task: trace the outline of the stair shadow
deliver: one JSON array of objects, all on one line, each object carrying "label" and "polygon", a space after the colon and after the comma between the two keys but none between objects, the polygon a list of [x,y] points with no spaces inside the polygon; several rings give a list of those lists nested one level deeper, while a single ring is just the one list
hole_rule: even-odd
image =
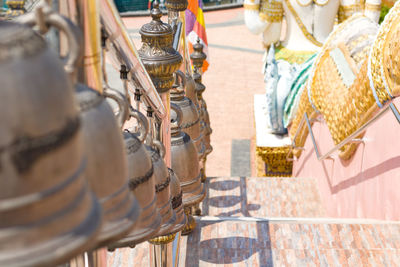
[{"label": "stair shadow", "polygon": [[[252,259],[251,262],[258,262],[259,266],[268,267],[273,266],[272,252],[271,247],[271,242],[269,234],[269,221],[257,222],[257,238],[246,237],[247,232],[241,233],[245,236],[233,236],[201,240],[201,228],[217,223],[223,223],[222,221],[216,222],[215,221],[211,222],[201,221],[195,231],[188,236],[186,250],[186,260],[185,265],[188,266],[199,267],[200,261],[213,264],[230,264],[242,262],[255,256],[259,259]],[[230,235],[218,227],[218,233],[221,234]]]},{"label": "stair shadow", "polygon": [[[247,188],[246,181],[245,177],[240,177],[240,181],[231,180],[219,181],[212,181],[212,179],[207,179],[205,185],[207,189],[207,197],[203,200],[202,205],[202,211],[203,215],[209,215],[210,207],[225,208],[232,207],[240,203],[240,209],[231,210],[217,214],[213,214],[213,216],[229,216],[238,215],[251,217],[249,211],[255,211],[261,208],[261,205],[248,203],[247,196]],[[239,187],[240,192],[239,196],[230,195],[211,197],[210,199],[210,189],[217,191],[225,191],[232,190]]]},{"label": "stair shadow", "polygon": [[[201,259],[201,261],[213,264],[231,264],[241,262],[249,259],[257,253],[259,266],[266,267],[273,266],[269,225],[269,221],[256,222],[256,238],[246,237],[250,233],[243,233],[243,236],[232,236],[202,240],[202,228],[217,223],[222,223],[222,221],[199,221],[195,230],[188,236],[186,248],[186,266],[198,267]],[[225,216],[227,217],[235,215],[251,217],[249,210],[257,210],[262,207],[257,204],[249,204],[247,197],[247,187],[245,177],[240,177],[239,181],[232,180],[218,181],[206,180],[207,195],[206,199],[202,202],[202,210],[204,215],[209,215],[209,210],[210,206],[220,208],[233,206],[240,203],[240,208],[221,213],[214,216]],[[235,189],[239,186],[240,196],[220,196],[208,198],[210,189],[218,191],[226,191]]]}]

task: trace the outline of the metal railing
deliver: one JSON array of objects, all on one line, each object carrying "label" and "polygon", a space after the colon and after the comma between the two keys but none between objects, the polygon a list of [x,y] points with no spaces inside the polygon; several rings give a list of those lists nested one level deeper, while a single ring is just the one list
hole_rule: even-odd
[{"label": "metal railing", "polygon": [[288,161],[294,160],[289,157],[293,149],[300,149],[304,150],[304,147],[296,147],[295,141],[302,127],[306,123],[317,158],[320,161],[331,157],[332,154],[347,144],[352,143],[362,143],[365,141],[361,138],[355,138],[361,134],[375,122],[380,118],[390,109],[400,125],[400,113],[394,103],[390,102],[390,103],[385,105],[379,112],[359,128],[339,143],[332,148],[327,152],[321,156],[320,150],[316,142],[315,136],[312,130],[312,126],[309,118],[308,117],[307,113],[305,113],[293,138],[292,144],[289,152],[287,156]]},{"label": "metal railing", "polygon": [[148,74],[140,60],[138,53],[118,12],[112,0],[101,0],[100,19],[105,30],[112,45],[108,48],[110,49],[107,54],[111,60],[114,67],[119,70],[121,65],[125,65],[131,75],[131,79],[128,79],[128,87],[133,94],[136,89],[140,88],[145,104],[153,110],[156,117],[160,120],[166,117],[166,110],[161,99]]}]

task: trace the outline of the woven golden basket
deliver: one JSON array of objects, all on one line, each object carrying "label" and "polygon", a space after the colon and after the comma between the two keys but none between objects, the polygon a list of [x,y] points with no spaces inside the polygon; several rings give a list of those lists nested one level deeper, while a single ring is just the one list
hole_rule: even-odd
[{"label": "woven golden basket", "polygon": [[[318,116],[319,116],[318,112],[315,110],[310,102],[309,95],[308,95],[311,90],[311,82],[320,64],[320,60],[327,50],[332,48],[332,45],[339,42],[344,37],[342,33],[345,29],[348,36],[351,32],[348,25],[354,21],[361,18],[363,19],[365,18],[361,15],[357,15],[359,14],[353,16],[337,26],[336,30],[331,33],[322,47],[320,52],[316,58],[314,63],[312,69],[310,76],[306,84],[301,96],[298,110],[294,119],[289,127],[289,134],[292,140],[297,131],[299,132],[294,141],[296,147],[303,147],[305,143],[306,139],[308,135],[308,129],[306,124],[304,122],[301,126],[300,123],[301,122],[305,113],[307,113],[312,125],[312,120]],[[301,149],[293,149],[293,156],[300,157],[301,153]],[[357,54],[356,57],[359,56],[359,59],[363,58]],[[352,40],[348,42],[355,42]],[[301,129],[297,128],[301,127]]]},{"label": "woven golden basket", "polygon": [[[377,25],[365,17],[357,16],[346,21],[342,27],[334,32],[335,37],[324,44],[325,48],[318,57],[312,77],[310,81],[310,91],[311,101],[324,118],[335,144],[339,143],[363,125],[377,108],[372,92],[369,87],[369,82],[367,74],[367,60],[369,51],[376,33],[378,30]],[[358,145],[353,143],[342,146],[339,156],[343,159],[347,159],[352,156]]]},{"label": "woven golden basket", "polygon": [[368,65],[368,74],[370,81],[371,88],[376,94],[378,105],[382,106],[386,102],[392,98],[400,95],[400,38],[400,3],[398,1],[387,15],[380,28],[371,50]]}]

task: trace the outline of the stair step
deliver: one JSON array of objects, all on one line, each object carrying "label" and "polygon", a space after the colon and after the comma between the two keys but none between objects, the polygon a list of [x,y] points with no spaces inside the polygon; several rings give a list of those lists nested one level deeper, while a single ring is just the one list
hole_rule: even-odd
[{"label": "stair step", "polygon": [[321,217],[325,216],[325,211],[322,205],[318,191],[314,179],[304,178],[300,178],[238,177],[213,177],[206,180],[207,196],[202,203],[202,207],[203,215],[212,216],[234,216],[257,217]]},{"label": "stair step", "polygon": [[[201,217],[196,219],[198,224],[193,233],[187,237],[183,237],[181,241],[180,258],[180,266],[202,266],[234,264],[238,266],[353,266],[397,266],[400,261],[400,223],[396,223],[367,220],[354,220],[332,219],[336,222],[329,223],[329,218],[316,219],[314,223],[310,218],[295,218],[291,219],[283,218],[276,219],[256,218],[231,218]],[[137,266],[146,266],[149,262],[149,252],[147,243],[143,243],[134,249],[121,249],[108,255],[108,266],[129,266],[133,263]]]}]

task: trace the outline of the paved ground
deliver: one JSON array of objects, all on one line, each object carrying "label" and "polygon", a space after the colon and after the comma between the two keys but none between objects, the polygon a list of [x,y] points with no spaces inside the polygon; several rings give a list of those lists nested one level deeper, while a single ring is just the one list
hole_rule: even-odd
[{"label": "paved ground", "polygon": [[[211,137],[214,150],[208,158],[207,165],[207,176],[231,176],[231,169],[236,175],[242,175],[237,171],[242,161],[234,160],[235,169],[231,167],[231,154],[233,140],[248,142],[255,136],[253,113],[253,94],[264,92],[263,77],[261,70],[263,52],[261,42],[261,37],[251,34],[244,25],[242,8],[209,12],[205,12],[205,19],[209,44],[209,51],[211,64],[208,71],[204,74],[203,83],[208,87],[204,95],[207,102],[213,133]],[[147,17],[138,17],[134,18],[123,18],[137,47],[141,46],[138,31],[141,25],[151,20]],[[246,176],[255,175],[253,159],[249,160],[245,158],[243,162]],[[253,157],[254,153],[238,149],[236,153],[244,153]],[[250,169],[246,166],[251,162]],[[162,17],[165,22],[167,17]],[[252,142],[250,148],[254,147]]]},{"label": "paved ground", "polygon": [[[209,188],[207,197],[203,203],[203,210],[207,216],[196,218],[197,224],[195,231],[188,236],[181,238],[179,266],[324,266],[398,266],[400,259],[400,223],[322,218],[324,212],[313,180],[300,178],[281,178],[277,179],[265,178],[220,177],[209,179],[207,183]],[[108,254],[108,266],[114,267],[125,266],[149,266],[150,259],[148,242],[144,242],[133,249],[124,248]]]}]

